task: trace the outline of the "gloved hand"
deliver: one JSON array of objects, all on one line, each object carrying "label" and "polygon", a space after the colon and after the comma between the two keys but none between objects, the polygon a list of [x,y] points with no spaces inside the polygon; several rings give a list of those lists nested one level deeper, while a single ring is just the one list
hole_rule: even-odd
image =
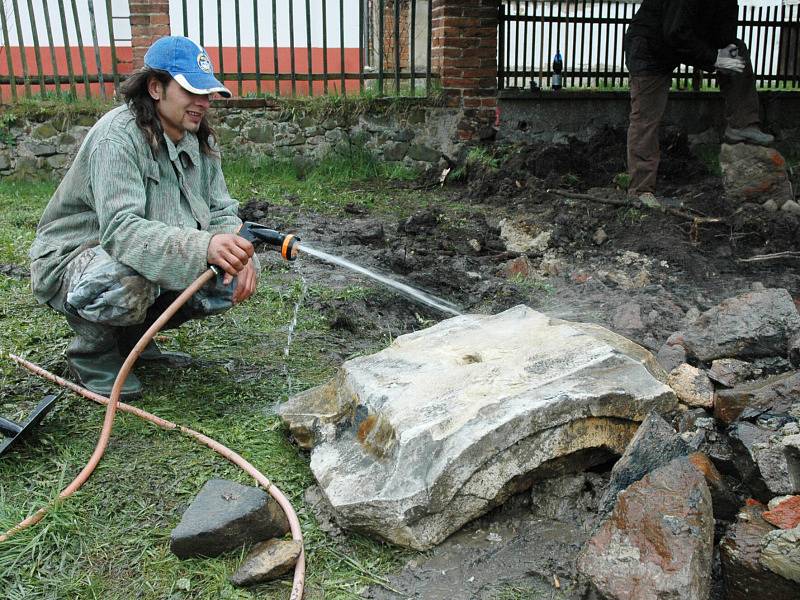
[{"label": "gloved hand", "polygon": [[738,56],[738,47],[734,44],[730,44],[724,48],[719,49],[717,59],[714,65],[718,72],[728,74],[744,72],[745,64],[745,60]]}]

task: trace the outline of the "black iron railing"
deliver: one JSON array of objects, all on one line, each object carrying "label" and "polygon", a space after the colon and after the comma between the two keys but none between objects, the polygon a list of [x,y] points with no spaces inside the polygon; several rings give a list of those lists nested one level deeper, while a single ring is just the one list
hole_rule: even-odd
[{"label": "black iron railing", "polygon": [[[547,89],[551,84],[553,57],[559,50],[563,58],[563,86],[571,88],[617,89],[627,86],[628,74],[625,68],[623,50],[623,34],[640,4],[630,2],[521,0],[504,0],[499,7],[498,85],[500,89]],[[800,5],[784,3],[770,6],[740,6],[738,36],[749,45],[757,85],[761,88],[800,89]],[[715,76],[684,65],[675,71],[674,86],[679,89],[713,89],[717,86]]]}]

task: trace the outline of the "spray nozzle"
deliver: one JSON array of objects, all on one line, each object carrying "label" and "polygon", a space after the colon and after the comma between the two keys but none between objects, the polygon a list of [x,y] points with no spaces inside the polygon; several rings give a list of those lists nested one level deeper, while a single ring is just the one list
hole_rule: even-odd
[{"label": "spray nozzle", "polygon": [[295,260],[297,253],[299,239],[292,234],[285,234],[269,228],[263,225],[252,222],[244,222],[238,233],[240,235],[252,243],[260,242],[264,242],[273,249],[280,252],[284,259],[289,260]]}]

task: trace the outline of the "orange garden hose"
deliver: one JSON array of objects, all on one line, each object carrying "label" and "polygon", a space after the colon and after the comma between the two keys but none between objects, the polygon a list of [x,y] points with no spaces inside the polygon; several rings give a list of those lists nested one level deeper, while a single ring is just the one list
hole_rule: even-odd
[{"label": "orange garden hose", "polygon": [[[116,378],[109,399],[55,375],[32,363],[15,355],[9,355],[12,360],[36,374],[67,388],[91,400],[107,406],[102,429],[94,451],[87,464],[73,481],[60,493],[57,501],[67,498],[83,485],[98,464],[107,447],[117,409],[133,414],[158,426],[170,430],[177,429],[212,449],[251,476],[273,497],[287,516],[293,540],[300,542],[301,551],[295,566],[292,590],[290,600],[302,600],[305,574],[305,560],[302,534],[296,513],[284,494],[250,463],[237,453],[211,438],[191,429],[160,418],[152,414],[119,401],[123,384],[139,356],[159,331],[189,298],[215,275],[216,271],[210,268],[206,271],[187,288],[178,297],[148,329],[127,356]],[[39,522],[49,510],[48,506],[41,508],[0,536],[1,543],[14,534]]]}]

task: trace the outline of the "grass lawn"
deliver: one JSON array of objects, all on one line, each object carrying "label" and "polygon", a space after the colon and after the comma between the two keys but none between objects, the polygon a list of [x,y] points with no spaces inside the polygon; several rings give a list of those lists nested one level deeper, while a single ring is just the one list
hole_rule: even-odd
[{"label": "grass lawn", "polygon": [[[189,352],[196,358],[196,366],[176,372],[142,371],[147,391],[136,406],[209,435],[242,454],[287,494],[300,516],[307,556],[306,598],[353,598],[410,557],[410,552],[355,535],[334,539],[322,532],[304,504],[303,492],[313,481],[306,456],[292,446],[273,408],[291,393],[325,381],[337,366],[326,359],[324,335],[329,329],[324,317],[307,307],[314,298],[345,298],[354,291],[326,288],[325,281],[311,282],[306,292],[290,269],[282,264],[264,272],[257,296],[227,314],[188,324],[162,335],[163,346]],[[0,595],[7,599],[153,599],[288,598],[290,579],[242,591],[226,581],[240,561],[240,554],[211,559],[180,561],[169,552],[169,534],[182,512],[208,478],[222,477],[253,485],[245,475],[211,451],[176,432],[167,432],[127,414],[118,413],[110,445],[96,472],[79,492],[49,513],[41,523],[0,544]],[[104,408],[66,392],[31,441],[0,459],[0,528],[4,531],[48,502],[77,474],[92,452],[101,426]],[[33,300],[27,279],[0,273],[0,415],[18,419],[55,387],[16,367],[6,354],[16,353],[60,375],[67,375],[63,352],[71,334],[63,318]],[[311,210],[341,212],[341,207],[354,200],[353,181],[405,176],[404,172],[386,173],[373,161],[355,151],[353,156],[324,161],[300,180],[291,166],[232,162],[225,168],[231,193],[242,200],[257,196],[278,204],[289,195]],[[56,184],[52,182],[16,183],[0,180],[0,266],[12,264],[27,269],[26,252],[34,236],[35,225]],[[424,194],[371,185],[375,190],[357,197],[375,213],[410,210],[431,200]],[[307,300],[300,306],[294,340],[288,359],[284,355],[288,326],[301,293]]]}]

